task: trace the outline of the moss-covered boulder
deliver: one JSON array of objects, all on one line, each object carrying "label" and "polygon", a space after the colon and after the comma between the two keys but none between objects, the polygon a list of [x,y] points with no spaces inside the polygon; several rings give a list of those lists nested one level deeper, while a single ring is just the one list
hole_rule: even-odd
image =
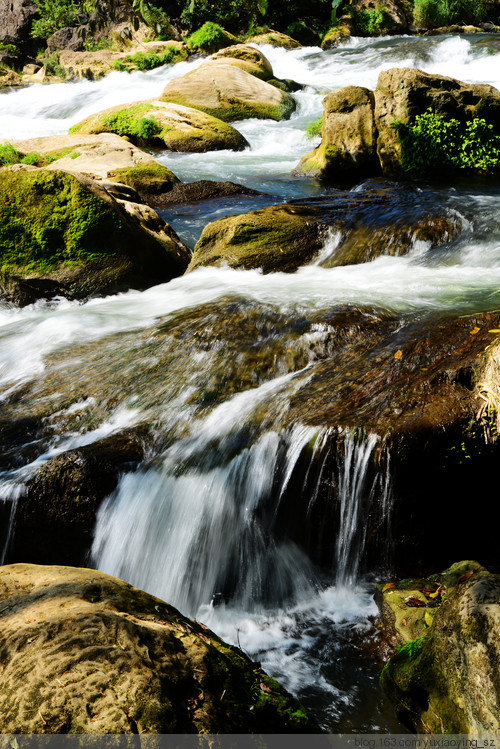
[{"label": "moss-covered boulder", "polygon": [[6,88],[19,86],[23,83],[21,75],[10,69],[0,66],[0,88]]},{"label": "moss-covered boulder", "polygon": [[498,681],[500,662],[500,576],[487,574],[479,564],[475,570],[470,563],[462,563],[458,571],[463,573],[448,588],[440,581],[443,590],[442,601],[424,635],[418,639],[408,641],[391,659],[382,671],[381,684],[395,706],[398,718],[411,730],[417,733],[494,734],[500,730],[500,691]]},{"label": "moss-covered boulder", "polygon": [[249,145],[243,135],[230,125],[222,120],[193,108],[176,104],[155,100],[116,106],[88,117],[71,128],[70,134],[82,134],[114,133],[121,136],[125,136],[134,142],[151,147],[166,148],[173,151],[192,152],[204,152],[212,150],[242,150]]},{"label": "moss-covered boulder", "polygon": [[342,20],[335,26],[328,30],[323,37],[321,41],[321,48],[324,50],[334,49],[344,40],[348,39],[353,32],[354,23],[349,23],[350,19]]},{"label": "moss-covered boulder", "polygon": [[[429,111],[446,122],[453,120],[463,123],[475,119],[483,119],[500,138],[500,91],[487,84],[468,84],[449,77],[426,73],[417,69],[405,68],[392,68],[380,73],[375,94],[375,122],[378,134],[377,143],[377,152],[383,172],[388,175],[400,174],[404,171],[405,157],[399,129],[394,124],[408,125],[414,122],[416,117]],[[427,147],[428,152],[435,144],[429,143]],[[441,169],[447,166],[442,159]]]},{"label": "moss-covered boulder", "polygon": [[296,169],[297,173],[339,183],[352,183],[360,179],[381,173],[376,151],[377,143],[377,133],[374,117],[374,95],[370,90],[356,86],[348,86],[330,94],[323,101],[324,109],[321,144],[312,152],[303,157]]},{"label": "moss-covered boulder", "polygon": [[264,54],[253,47],[246,44],[238,44],[226,48],[211,56],[205,65],[224,64],[231,64],[263,80],[268,80],[273,77],[273,69],[271,64]]},{"label": "moss-covered boulder", "polygon": [[190,253],[174,233],[151,208],[136,202],[115,199],[102,185],[81,174],[13,166],[0,169],[0,256],[2,276],[1,294],[19,303],[29,303],[39,297],[61,295],[71,298],[85,298],[94,294],[110,293],[132,287],[142,288],[166,281],[182,273],[187,265]]},{"label": "moss-covered boulder", "polygon": [[160,98],[160,100],[198,109],[227,122],[254,117],[279,120],[288,118],[295,109],[295,101],[290,95],[234,65],[222,62],[215,64],[206,64],[180,78],[171,80],[165,88]]},{"label": "moss-covered boulder", "polygon": [[247,269],[260,268],[266,273],[278,271],[293,272],[300,266],[310,262],[323,246],[320,223],[310,210],[294,205],[276,206],[222,219],[206,226],[195,248],[188,272],[201,266],[227,263],[230,267]]},{"label": "moss-covered boulder", "polygon": [[13,144],[21,157],[37,166],[43,167],[49,170],[79,172],[93,178],[121,182],[133,188],[143,197],[167,192],[180,181],[169,169],[156,160],[149,154],[117,135],[109,133],[96,134],[75,134],[40,137],[22,141],[17,141]]},{"label": "moss-covered boulder", "polygon": [[259,45],[265,45],[267,44],[274,47],[279,47],[287,49],[295,49],[301,46],[299,42],[286,34],[274,30],[270,30],[250,37],[245,41],[249,44],[251,43]]},{"label": "moss-covered boulder", "polygon": [[229,32],[222,28],[219,24],[208,21],[188,37],[187,43],[190,50],[207,54],[215,53],[218,50],[238,43],[238,38]]},{"label": "moss-covered boulder", "polygon": [[0,568],[0,589],[3,611],[0,627],[0,650],[2,657],[2,688],[0,692],[0,732],[5,733],[83,734],[250,733],[308,733],[317,730],[302,707],[281,687],[238,649],[227,644],[200,623],[186,618],[168,604],[121,581],[98,571],[68,567],[48,567],[19,564]]}]

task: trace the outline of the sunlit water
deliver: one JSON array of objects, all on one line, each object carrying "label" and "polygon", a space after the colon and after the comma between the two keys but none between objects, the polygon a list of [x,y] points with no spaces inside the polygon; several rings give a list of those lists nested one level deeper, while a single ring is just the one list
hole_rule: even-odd
[{"label": "sunlit water", "polygon": [[[358,643],[369,644],[376,634],[369,619],[377,613],[366,581],[356,580],[355,537],[359,543],[357,489],[365,484],[364,468],[378,437],[370,434],[362,444],[346,441],[344,461],[338,468],[343,495],[343,533],[330,529],[338,544],[330,580],[318,573],[301,550],[264,534],[260,512],[271,500],[278,503],[302,449],[313,436],[309,428],[300,427],[280,435],[278,415],[297,382],[308,377],[307,368],[296,375],[281,375],[256,389],[233,395],[200,421],[186,419],[186,437],[161,452],[138,472],[124,476],[117,490],[101,507],[92,555],[96,565],[164,598],[201,619],[231,642],[240,645],[310,707],[327,730],[388,731],[398,728],[377,688],[377,668]],[[500,309],[500,188],[468,183],[431,188],[421,184],[410,199],[436,205],[462,222],[463,232],[457,240],[434,250],[419,242],[406,257],[383,256],[370,263],[327,270],[320,265],[338,239],[331,233],[317,262],[288,275],[210,267],[142,292],[136,291],[80,304],[57,300],[20,309],[0,305],[0,383],[2,400],[45,371],[47,357],[71,346],[150,329],[160,320],[173,320],[184,311],[231,297],[246,300],[256,307],[269,304],[292,317],[342,304],[365,305],[414,314],[460,313]],[[324,93],[348,84],[375,87],[379,71],[395,66],[409,67],[500,87],[500,53],[487,34],[465,37],[353,39],[328,53],[314,47],[288,51],[262,46],[277,76],[296,79],[307,87],[296,94],[297,110],[287,122],[252,120],[236,123],[251,145],[241,153],[158,154],[182,180],[229,179],[265,192],[265,196],[233,198],[170,208],[162,213],[187,242],[193,245],[205,224],[222,216],[288,200],[331,195],[336,191],[290,175],[298,160],[318,142],[305,139],[305,126],[321,113]],[[116,104],[158,96],[168,80],[200,64],[199,60],[144,73],[113,73],[102,81],[30,86],[1,96],[0,140],[62,133],[89,114]],[[15,503],[22,494],[22,483],[43,461],[64,450],[91,442],[134,423],[138,413],[132,403],[123,404],[89,432],[62,434],[54,444],[44,445],[33,463],[3,477],[0,498]],[[243,422],[263,405],[273,413],[271,423],[252,443],[234,450],[233,439]],[[368,182],[353,189],[369,193],[381,186]],[[75,406],[84,410],[92,404],[92,396]],[[188,395],[184,392],[177,408],[181,414]],[[216,444],[216,460],[206,462]],[[282,484],[274,484],[277,471]]]}]

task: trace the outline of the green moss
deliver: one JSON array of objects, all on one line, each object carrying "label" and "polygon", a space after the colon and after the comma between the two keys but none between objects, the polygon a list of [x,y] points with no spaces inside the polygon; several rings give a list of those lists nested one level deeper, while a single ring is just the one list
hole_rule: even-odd
[{"label": "green moss", "polygon": [[61,264],[73,264],[87,261],[107,252],[106,234],[119,231],[120,222],[108,205],[86,189],[72,176],[64,173],[36,171],[22,172],[2,172],[0,182],[0,260],[3,273],[21,269],[47,272]]},{"label": "green moss", "polygon": [[159,193],[169,191],[178,180],[170,170],[162,165],[152,162],[127,168],[117,169],[112,175],[113,180],[127,185],[133,188],[142,194]]},{"label": "green moss", "polygon": [[320,115],[318,118],[307,125],[305,133],[307,139],[311,139],[316,137],[321,136],[322,127],[323,119],[323,115]]},{"label": "green moss", "polygon": [[123,137],[128,137],[133,141],[141,142],[158,140],[157,136],[161,134],[162,128],[158,121],[152,116],[145,116],[156,108],[148,103],[141,103],[136,105],[123,108],[108,114],[103,114],[84,120],[70,128],[69,133],[89,132],[94,133],[105,132],[114,133]]},{"label": "green moss", "polygon": [[0,144],[0,167],[11,165],[18,163],[21,159],[21,155],[13,145],[7,142],[2,143],[4,144]]},{"label": "green moss", "polygon": [[203,26],[189,36],[187,40],[188,47],[193,50],[197,50],[209,53],[215,52],[222,47],[228,46],[238,41],[234,36],[229,34],[219,25],[208,20]]},{"label": "green moss", "polygon": [[168,94],[167,98],[163,97],[163,100],[173,103],[192,108],[193,107],[225,122],[232,122],[250,118],[271,119],[278,121],[288,118],[295,109],[295,104],[291,96],[285,95],[281,105],[274,106],[259,102],[254,102],[250,105],[232,103],[230,100],[226,101],[221,101],[220,107],[214,108],[206,107],[198,105],[195,106],[189,98],[182,95]]}]

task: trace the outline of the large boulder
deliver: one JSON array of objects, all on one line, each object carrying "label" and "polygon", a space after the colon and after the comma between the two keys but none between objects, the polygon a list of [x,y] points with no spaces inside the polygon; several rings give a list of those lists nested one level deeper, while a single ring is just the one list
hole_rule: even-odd
[{"label": "large boulder", "polygon": [[22,78],[19,74],[14,71],[4,67],[0,66],[0,88],[8,88],[22,85]]},{"label": "large boulder", "polygon": [[0,241],[2,265],[2,296],[21,303],[30,303],[39,297],[61,295],[73,298],[85,298],[94,294],[110,293],[132,287],[143,288],[166,281],[183,273],[191,254],[174,233],[152,209],[140,203],[136,193],[133,199],[117,199],[104,186],[81,174],[17,166],[0,169]]},{"label": "large boulder", "polygon": [[[325,110],[321,145],[304,157],[295,169],[299,173],[340,184],[354,182],[381,172],[388,176],[398,176],[409,170],[417,173],[442,172],[462,168],[485,170],[481,160],[492,138],[497,140],[492,152],[497,153],[500,136],[500,91],[487,84],[467,84],[451,78],[425,73],[417,69],[393,68],[380,73],[375,93],[360,87],[350,86],[328,95],[324,101]],[[415,117],[431,113],[435,125],[455,121],[464,126],[469,122],[484,120],[489,131],[483,134],[479,128],[474,135],[456,135],[471,152],[469,162],[452,163],[446,151],[446,136],[442,135],[426,140],[424,145],[404,147],[402,132],[415,124]],[[432,151],[434,162],[428,162]],[[475,143],[478,156],[473,154]],[[415,153],[418,147],[424,153]]]},{"label": "large boulder", "polygon": [[268,80],[273,78],[273,72],[272,65],[262,52],[247,44],[238,44],[223,49],[214,54],[206,61],[205,65],[224,64],[231,64],[263,80]]},{"label": "large boulder", "polygon": [[97,134],[75,134],[38,137],[12,143],[20,155],[26,157],[48,170],[78,172],[98,180],[108,180],[125,184],[136,190],[144,198],[170,191],[179,180],[173,173],[149,154],[117,135],[109,133]]},{"label": "large boulder", "polygon": [[248,44],[267,45],[274,47],[279,47],[287,49],[293,49],[300,48],[301,44],[296,40],[284,33],[273,30],[268,30],[270,31],[259,34],[250,37],[246,40]]},{"label": "large boulder", "polygon": [[153,41],[146,41],[130,43],[123,49],[116,49],[124,46],[117,43],[114,49],[106,49],[94,51],[79,51],[69,47],[62,49],[58,55],[58,62],[64,68],[67,78],[98,80],[115,70],[124,70],[148,69],[180,61],[187,58],[188,52],[185,43],[172,40],[167,42]]},{"label": "large boulder", "polygon": [[115,578],[94,570],[19,564],[0,568],[0,592],[3,610],[0,628],[0,651],[2,659],[2,688],[0,692],[0,730],[4,733],[84,734],[283,733],[308,733],[317,730],[301,706],[281,687],[238,649],[228,645],[200,623],[186,618],[172,606]]},{"label": "large boulder", "polygon": [[71,128],[70,132],[74,134],[84,134],[113,133],[129,137],[132,141],[153,147],[165,147],[169,150],[187,152],[204,152],[212,150],[243,150],[248,144],[244,136],[229,124],[200,110],[176,104],[155,100],[116,106],[88,117]]},{"label": "large boulder", "polygon": [[410,641],[395,654],[383,670],[381,681],[383,688],[395,705],[398,717],[410,730],[417,733],[494,734],[500,731],[500,689],[498,683],[498,674],[500,666],[500,575],[487,575],[479,568],[475,574],[466,573],[451,591],[445,595],[425,635],[419,639]]},{"label": "large boulder", "polygon": [[311,153],[303,157],[295,171],[301,174],[338,182],[355,182],[359,179],[381,173],[376,151],[377,133],[374,118],[374,95],[370,90],[356,86],[348,86],[326,96],[323,102],[324,109],[321,144]]},{"label": "large boulder", "polygon": [[0,0],[0,17],[2,20],[0,31],[0,44],[13,44],[24,53],[32,51],[37,44],[31,37],[31,29],[32,23],[38,14],[38,9],[35,3],[30,0]]},{"label": "large boulder", "polygon": [[276,206],[218,220],[206,226],[195,248],[188,272],[205,265],[218,265],[226,263],[233,267],[248,269],[261,268],[266,273],[276,271],[293,272],[300,266],[310,262],[323,246],[319,221],[307,208],[292,205]]},{"label": "large boulder", "polygon": [[160,98],[160,100],[198,109],[227,122],[254,117],[279,120],[288,118],[295,109],[295,101],[289,94],[256,77],[237,66],[222,60],[216,64],[206,64],[180,78],[171,80],[165,88]]}]

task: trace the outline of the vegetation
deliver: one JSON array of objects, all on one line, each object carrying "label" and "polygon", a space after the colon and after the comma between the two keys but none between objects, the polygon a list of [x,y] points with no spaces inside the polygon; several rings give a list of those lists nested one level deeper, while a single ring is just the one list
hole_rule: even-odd
[{"label": "vegetation", "polygon": [[456,119],[447,120],[429,110],[423,114],[416,117],[412,124],[396,122],[392,125],[398,134],[402,150],[402,164],[405,171],[423,171],[434,168],[469,169],[487,171],[500,168],[500,135],[491,124],[480,118],[475,118],[466,122],[461,122]]},{"label": "vegetation", "polygon": [[[137,141],[153,139],[162,132],[162,128],[155,118],[150,116],[145,116],[152,108],[150,104],[146,103],[141,103],[103,116],[99,126],[101,132],[110,132],[121,136],[125,136]],[[71,133],[79,132],[81,123],[77,123],[68,131]]]},{"label": "vegetation", "polygon": [[214,22],[208,21],[203,24],[203,26],[189,36],[187,40],[188,47],[191,49],[198,49],[207,52],[213,52],[222,47],[231,45],[236,40],[227,33],[221,26]]},{"label": "vegetation", "polygon": [[379,3],[374,9],[366,10],[361,10],[355,14],[355,20],[358,31],[364,35],[373,35],[380,34],[385,27],[386,29],[389,22],[388,16],[383,7]]},{"label": "vegetation", "polygon": [[320,115],[317,119],[307,125],[305,133],[307,139],[312,139],[316,137],[321,135],[322,126],[323,120],[323,115]]},{"label": "vegetation", "polygon": [[433,28],[457,23],[460,24],[474,24],[479,23],[485,19],[486,13],[485,2],[482,0],[414,0],[414,23],[425,28]]}]

